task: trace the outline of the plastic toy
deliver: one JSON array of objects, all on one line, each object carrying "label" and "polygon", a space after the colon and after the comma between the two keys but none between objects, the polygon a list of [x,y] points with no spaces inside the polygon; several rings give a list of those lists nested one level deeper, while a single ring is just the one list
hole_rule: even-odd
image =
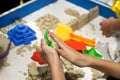
[{"label": "plastic toy", "polygon": [[20,5],[23,5],[24,4],[23,0],[20,0]]},{"label": "plastic toy", "polygon": [[44,60],[41,59],[40,54],[39,52],[35,51],[32,56],[31,59],[37,62],[42,65],[45,64],[46,64]]},{"label": "plastic toy", "polygon": [[116,14],[119,19],[120,17],[120,1],[118,0],[116,0],[111,8]]},{"label": "plastic toy", "polygon": [[84,37],[73,34],[73,31],[71,27],[67,25],[63,24],[58,24],[58,27],[56,28],[56,32],[55,32],[57,36],[63,40],[63,41],[67,41],[73,39],[71,40],[82,42],[89,46],[94,47],[95,45],[95,41],[90,39],[84,38]]},{"label": "plastic toy", "polygon": [[51,40],[50,41],[48,31],[47,29],[44,35],[44,39],[46,40],[47,45],[53,48],[55,47]]},{"label": "plastic toy", "polygon": [[86,49],[86,45],[82,42],[71,40],[67,40],[69,41],[65,41],[66,44],[71,47],[78,51],[83,52],[81,51]]},{"label": "plastic toy", "polygon": [[47,29],[44,35],[44,39],[46,40],[47,45],[55,49],[59,48],[58,47],[58,46],[55,42],[50,36],[48,31]]},{"label": "plastic toy", "polygon": [[67,25],[60,23],[59,23],[57,27],[55,32],[57,36],[63,40],[64,41],[66,41],[70,39],[71,37],[70,38],[70,33],[73,33],[73,31],[71,27]]},{"label": "plastic toy", "polygon": [[85,38],[81,36],[76,35],[72,33],[70,35],[72,40],[79,41],[83,42],[84,43],[89,46],[94,47],[95,45],[95,41],[87,38]]},{"label": "plastic toy", "polygon": [[102,57],[102,55],[96,52],[97,51],[93,48],[92,48],[88,50],[83,50],[82,53],[86,55],[95,57],[101,59]]},{"label": "plastic toy", "polygon": [[31,43],[31,41],[35,40],[36,39],[37,39],[35,35],[36,33],[30,28],[26,25],[23,24],[19,24],[17,25],[12,29],[7,32],[8,38],[9,40],[10,38],[10,41],[14,43],[15,46],[18,46],[22,44],[27,45]]},{"label": "plastic toy", "polygon": [[6,50],[2,53],[0,55],[0,59],[2,59],[6,57],[9,53],[10,48],[11,44],[11,42],[9,42],[9,43]]}]

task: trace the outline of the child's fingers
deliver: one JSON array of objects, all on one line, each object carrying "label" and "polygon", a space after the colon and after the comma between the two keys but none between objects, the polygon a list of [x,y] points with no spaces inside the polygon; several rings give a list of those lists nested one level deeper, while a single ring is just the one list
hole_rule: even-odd
[{"label": "child's fingers", "polygon": [[61,48],[65,49],[66,44],[58,37],[53,33],[51,32],[49,32],[50,35]]},{"label": "child's fingers", "polygon": [[41,46],[39,46],[35,49],[43,55],[45,54],[44,50],[44,46],[46,46],[47,45],[44,39],[41,39]]},{"label": "child's fingers", "polygon": [[39,47],[36,47],[36,50],[41,53],[42,51],[41,46],[37,46]]},{"label": "child's fingers", "polygon": [[45,40],[43,39],[41,39],[41,46],[47,45]]},{"label": "child's fingers", "polygon": [[43,39],[41,39],[41,46],[42,50],[45,50],[48,46],[45,40]]},{"label": "child's fingers", "polygon": [[65,57],[67,54],[61,49],[57,49],[57,51],[61,56],[65,58]]}]

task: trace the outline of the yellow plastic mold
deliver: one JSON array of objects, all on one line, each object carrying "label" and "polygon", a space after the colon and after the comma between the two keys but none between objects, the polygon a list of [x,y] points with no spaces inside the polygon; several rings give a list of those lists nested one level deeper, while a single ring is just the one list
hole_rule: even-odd
[{"label": "yellow plastic mold", "polygon": [[69,26],[65,24],[59,23],[56,29],[55,33],[58,37],[64,41],[70,40],[71,38],[70,34],[73,33],[73,29]]}]

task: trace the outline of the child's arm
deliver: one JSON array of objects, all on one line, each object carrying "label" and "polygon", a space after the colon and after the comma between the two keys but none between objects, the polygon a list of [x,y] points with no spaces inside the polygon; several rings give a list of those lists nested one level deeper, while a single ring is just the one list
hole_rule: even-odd
[{"label": "child's arm", "polygon": [[60,48],[59,50],[58,48],[58,53],[63,57],[68,60],[72,63],[80,67],[91,67],[101,71],[113,77],[120,79],[120,64],[118,63],[113,62],[105,60],[98,59],[90,56],[85,55],[80,53],[68,46],[60,39],[55,35],[52,33],[50,33],[50,34],[59,46]]},{"label": "child's arm", "polygon": [[50,65],[51,72],[52,80],[65,80],[65,76],[63,70],[61,62],[59,60],[59,63],[54,64]]},{"label": "child's arm", "polygon": [[89,66],[90,67],[94,68],[103,72],[109,75],[110,76],[111,76],[115,78],[120,79],[120,63],[110,61],[98,59],[92,57],[91,60],[91,62]]}]

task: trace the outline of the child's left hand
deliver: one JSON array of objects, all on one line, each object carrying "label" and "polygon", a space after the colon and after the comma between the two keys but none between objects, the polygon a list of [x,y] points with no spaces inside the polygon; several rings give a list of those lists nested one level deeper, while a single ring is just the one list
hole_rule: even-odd
[{"label": "child's left hand", "polygon": [[58,64],[60,62],[58,54],[56,50],[52,48],[47,45],[45,40],[43,38],[41,41],[41,47],[38,47],[37,50],[38,51],[41,53],[41,56],[43,60],[51,66],[52,65]]},{"label": "child's left hand", "polygon": [[101,22],[100,23],[102,34],[106,36],[106,37],[110,37],[114,32],[112,30],[113,25],[112,27],[112,25],[115,20],[115,18],[111,17],[108,19],[104,20]]}]

